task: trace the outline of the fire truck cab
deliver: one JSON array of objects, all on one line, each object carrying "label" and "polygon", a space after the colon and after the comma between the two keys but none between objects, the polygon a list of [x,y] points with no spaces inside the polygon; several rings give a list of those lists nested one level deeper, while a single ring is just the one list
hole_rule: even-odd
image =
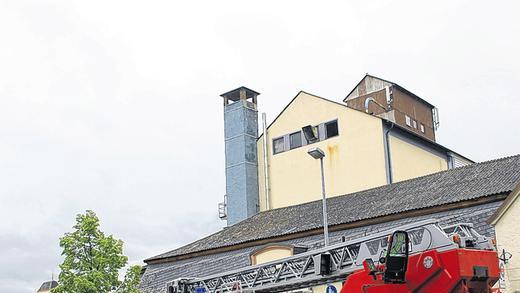
[{"label": "fire truck cab", "polygon": [[[449,236],[458,244],[459,248],[442,251],[436,250],[428,250],[408,255],[411,249],[409,235],[406,231],[395,231],[389,238],[387,251],[385,256],[381,257],[377,265],[372,259],[364,259],[363,264],[363,269],[348,276],[340,293],[355,292],[379,293],[388,292],[462,292],[497,292],[492,288],[499,278],[500,273],[497,254],[490,246],[488,241],[480,241],[480,246],[478,239],[485,239],[469,226],[465,224],[466,230],[462,231],[446,229]],[[472,242],[463,241],[463,236],[457,233],[470,233],[474,236]]]}]

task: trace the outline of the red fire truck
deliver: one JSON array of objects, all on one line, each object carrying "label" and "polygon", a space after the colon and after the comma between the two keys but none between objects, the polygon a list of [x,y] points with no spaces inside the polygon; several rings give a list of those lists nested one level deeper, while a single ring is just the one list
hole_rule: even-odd
[{"label": "red fire truck", "polygon": [[460,234],[453,234],[452,237],[458,248],[442,251],[432,249],[412,255],[408,255],[410,243],[408,233],[404,231],[395,231],[390,238],[390,243],[386,255],[377,267],[371,259],[363,260],[363,269],[355,272],[348,276],[342,288],[341,293],[356,292],[378,293],[389,292],[462,292],[493,292],[493,286],[499,278],[500,274],[497,253],[493,250],[479,249],[472,243],[468,241],[462,246]]}]

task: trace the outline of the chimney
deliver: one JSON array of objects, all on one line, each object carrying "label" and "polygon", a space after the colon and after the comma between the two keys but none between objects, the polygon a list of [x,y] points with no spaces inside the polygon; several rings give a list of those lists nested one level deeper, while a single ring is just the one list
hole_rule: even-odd
[{"label": "chimney", "polygon": [[258,126],[257,97],[259,93],[245,87],[241,87],[221,95],[224,101],[225,164],[226,170],[226,194],[224,215],[221,214],[221,218],[227,219],[227,225],[229,226],[254,215],[258,212],[259,207],[258,202],[258,172],[257,149]]}]

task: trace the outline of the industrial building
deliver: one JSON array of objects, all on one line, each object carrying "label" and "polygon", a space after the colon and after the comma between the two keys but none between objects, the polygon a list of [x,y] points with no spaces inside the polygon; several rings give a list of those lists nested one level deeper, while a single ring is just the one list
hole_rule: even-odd
[{"label": "industrial building", "polygon": [[[320,164],[307,153],[310,148],[318,148],[324,151],[324,170],[331,244],[422,219],[435,218],[446,224],[457,222],[472,222],[483,235],[494,236],[493,227],[486,222],[520,182],[520,155],[481,163],[476,163],[460,154],[437,143],[435,133],[439,125],[439,112],[434,106],[397,84],[367,74],[345,98],[342,103],[323,98],[303,91],[298,93],[268,126],[263,119],[262,135],[258,135],[258,92],[242,87],[221,95],[224,103],[226,174],[226,198],[219,208],[220,217],[228,222],[227,228],[185,246],[146,259],[147,267],[141,280],[141,290],[146,293],[165,292],[167,282],[180,277],[198,277],[271,261],[323,246],[323,225],[321,205]],[[308,288],[308,292],[324,292],[323,286]]]},{"label": "industrial building", "polygon": [[[321,195],[319,180],[319,166],[306,152],[312,146],[324,150],[326,158],[325,165],[327,196],[333,197],[433,173],[472,163],[473,161],[435,142],[435,132],[439,125],[438,110],[432,105],[395,83],[367,75],[354,87],[341,104],[303,91],[298,93],[265,129],[265,134],[258,135],[258,120],[257,105],[259,93],[244,87],[222,94],[224,106],[226,165],[226,197],[221,207],[221,216],[230,226],[261,211],[308,202],[319,199]],[[315,138],[310,142],[301,129],[308,126],[315,132]]]}]

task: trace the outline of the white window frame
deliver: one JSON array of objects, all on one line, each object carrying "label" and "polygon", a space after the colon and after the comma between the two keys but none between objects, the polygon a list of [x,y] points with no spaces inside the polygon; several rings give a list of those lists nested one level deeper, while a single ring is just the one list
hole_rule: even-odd
[{"label": "white window frame", "polygon": [[405,114],[405,121],[407,126],[411,127],[411,117]]},{"label": "white window frame", "polygon": [[[324,127],[324,139],[327,139],[339,136],[340,135],[339,128],[339,124],[337,119],[336,119],[334,120],[333,120],[323,123]],[[327,130],[326,128],[328,124],[331,124],[334,123],[336,124],[337,134],[333,136],[328,136]]]},{"label": "white window frame", "polygon": [[311,128],[314,134],[317,138],[317,141],[312,142],[308,141],[304,134],[302,132],[302,144],[303,142],[306,146],[307,145],[319,142],[322,140],[320,135],[319,126],[320,125],[316,125],[312,126],[311,124]]},{"label": "white window frame", "polygon": [[425,133],[425,128],[424,124],[421,123],[420,126],[420,131],[423,133]]},{"label": "white window frame", "polygon": [[[301,130],[294,132],[276,137],[272,139],[272,154],[274,155],[294,149],[307,145],[311,144],[311,142],[308,142],[305,136]],[[312,126],[313,130],[319,139],[315,142],[323,141],[327,139],[336,137],[340,135],[340,130],[339,121],[336,117],[336,119],[327,121],[314,126]],[[337,131],[337,135],[328,137],[326,131],[326,125],[332,123],[336,123]],[[291,147],[291,136],[299,133],[301,140],[301,146]],[[277,141],[282,139],[283,145],[282,150],[276,151],[275,146],[275,141]]]},{"label": "white window frame", "polygon": [[[281,137],[274,138],[272,141],[272,147],[273,155],[275,155],[286,151],[285,144],[285,136],[279,136]],[[277,152],[275,146],[275,141],[279,141],[277,140],[282,140],[283,144],[282,145],[282,150],[281,150]]]},{"label": "white window frame", "polygon": [[[298,148],[303,146],[303,140],[305,139],[301,131],[297,131],[299,132],[296,132],[289,134],[289,148],[290,150]],[[294,135],[299,135],[300,137],[300,145],[298,146],[293,147],[291,144],[291,137]]]}]

